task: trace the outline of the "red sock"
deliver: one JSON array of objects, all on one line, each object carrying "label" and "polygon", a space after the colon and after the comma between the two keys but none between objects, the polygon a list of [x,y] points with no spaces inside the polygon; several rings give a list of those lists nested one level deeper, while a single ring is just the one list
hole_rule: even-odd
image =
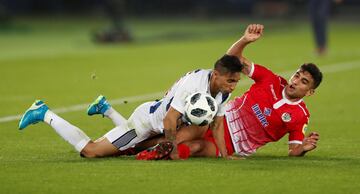
[{"label": "red sock", "polygon": [[178,144],[177,147],[178,154],[179,158],[183,159],[187,159],[190,155],[190,149],[187,145],[183,144]]}]

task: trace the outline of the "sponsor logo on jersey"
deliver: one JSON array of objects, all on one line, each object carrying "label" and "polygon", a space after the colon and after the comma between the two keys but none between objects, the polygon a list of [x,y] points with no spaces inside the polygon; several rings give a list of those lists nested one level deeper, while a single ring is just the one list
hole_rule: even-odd
[{"label": "sponsor logo on jersey", "polygon": [[284,122],[290,122],[291,121],[291,117],[290,113],[283,113],[281,117]]},{"label": "sponsor logo on jersey", "polygon": [[264,115],[269,116],[271,115],[272,109],[265,107],[264,111]]},{"label": "sponsor logo on jersey", "polygon": [[256,116],[259,120],[261,123],[263,127],[267,127],[269,124],[267,120],[266,119],[266,118],[263,113],[262,113],[258,104],[256,104],[252,106],[252,109]]}]

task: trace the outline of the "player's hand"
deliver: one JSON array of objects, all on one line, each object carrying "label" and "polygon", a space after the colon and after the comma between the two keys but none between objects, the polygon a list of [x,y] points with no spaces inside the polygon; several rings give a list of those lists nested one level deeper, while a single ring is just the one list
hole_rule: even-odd
[{"label": "player's hand", "polygon": [[264,26],[260,24],[250,24],[246,29],[244,35],[243,34],[243,39],[247,42],[253,42],[260,38],[262,36],[264,28]]},{"label": "player's hand", "polygon": [[317,143],[319,140],[319,134],[316,132],[311,132],[308,136],[304,138],[303,143],[303,150],[306,151],[310,151],[316,148],[317,147]]}]

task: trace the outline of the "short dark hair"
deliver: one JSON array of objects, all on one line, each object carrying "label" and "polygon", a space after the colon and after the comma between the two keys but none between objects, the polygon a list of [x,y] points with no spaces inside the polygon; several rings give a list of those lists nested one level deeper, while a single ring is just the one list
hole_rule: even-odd
[{"label": "short dark hair", "polygon": [[300,69],[303,71],[309,72],[311,75],[314,81],[313,86],[314,89],[316,89],[320,84],[322,80],[323,76],[321,71],[320,70],[315,64],[311,63],[303,63],[305,64],[301,65]]},{"label": "short dark hair", "polygon": [[243,63],[242,65],[238,57],[226,54],[223,56],[215,62],[214,67],[214,69],[218,71],[221,74],[232,73],[241,72],[244,67]]}]

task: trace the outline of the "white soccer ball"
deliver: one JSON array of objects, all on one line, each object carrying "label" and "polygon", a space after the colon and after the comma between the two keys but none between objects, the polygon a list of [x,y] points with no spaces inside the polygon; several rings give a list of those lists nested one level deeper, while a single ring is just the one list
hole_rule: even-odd
[{"label": "white soccer ball", "polygon": [[218,110],[218,107],[216,102],[214,98],[210,95],[206,93],[203,93],[197,92],[190,95],[186,98],[185,107],[185,119],[192,124],[200,126],[204,126],[211,123],[216,114]]}]

